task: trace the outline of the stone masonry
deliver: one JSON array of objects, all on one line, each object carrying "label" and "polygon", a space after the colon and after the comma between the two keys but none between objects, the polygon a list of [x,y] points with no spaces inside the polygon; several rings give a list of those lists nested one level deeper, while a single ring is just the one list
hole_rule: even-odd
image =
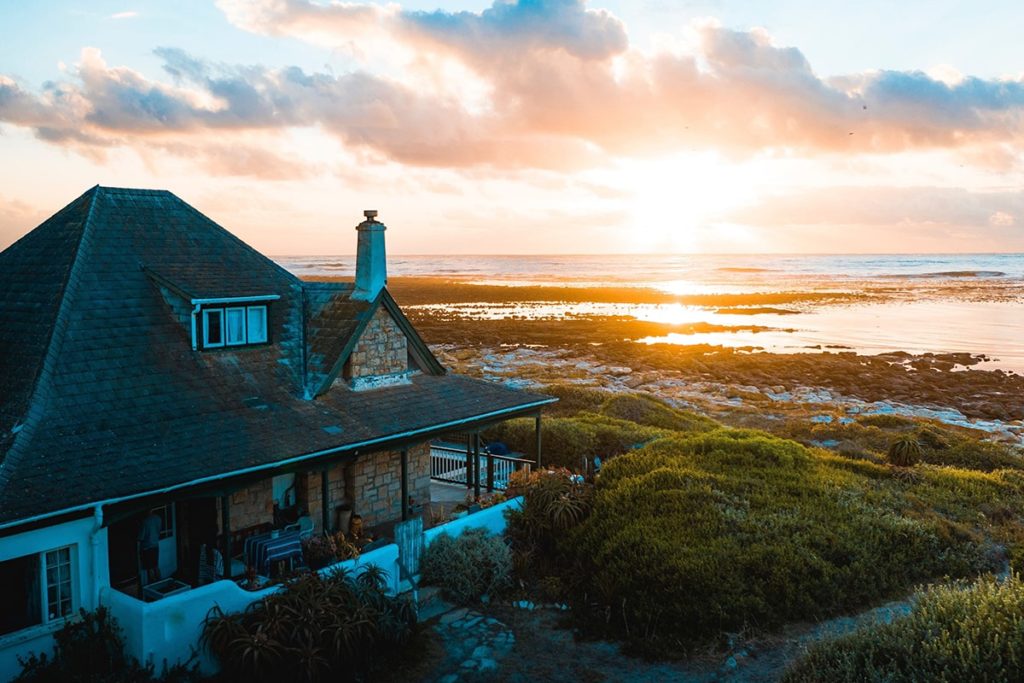
[{"label": "stone masonry", "polygon": [[382,376],[405,372],[409,369],[409,363],[407,339],[386,309],[382,306],[377,310],[360,337],[348,361],[345,374],[347,379]]},{"label": "stone masonry", "polygon": [[[369,526],[401,519],[401,471],[399,450],[361,454],[355,461],[331,467],[328,472],[330,513],[329,522],[332,531],[336,530],[336,507],[346,503],[352,506],[353,512],[362,516],[365,524]],[[273,522],[272,480],[268,478],[231,494],[230,524],[234,531],[258,524]],[[430,453],[428,443],[409,448],[409,492],[415,505],[430,503]],[[296,473],[296,500],[310,515],[317,533],[322,532],[322,505],[321,472]],[[217,499],[218,531],[220,531],[220,500]]]},{"label": "stone masonry", "polygon": [[[253,484],[230,495],[230,526],[232,530],[240,530],[255,525],[273,522],[273,499],[272,480],[269,478]],[[218,532],[221,532],[221,500],[217,497],[217,516]]]},{"label": "stone masonry", "polygon": [[[353,506],[354,512],[362,516],[365,524],[372,526],[383,522],[401,519],[401,484],[400,451],[388,451],[363,455],[351,465],[351,476],[350,490],[355,502]],[[409,493],[416,505],[430,502],[430,455],[428,443],[409,448],[408,458],[409,466]]]}]

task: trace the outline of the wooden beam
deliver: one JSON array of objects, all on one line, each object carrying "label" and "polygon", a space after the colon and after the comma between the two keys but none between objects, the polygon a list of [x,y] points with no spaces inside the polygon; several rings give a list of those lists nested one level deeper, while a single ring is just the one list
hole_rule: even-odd
[{"label": "wooden beam", "polygon": [[232,549],[230,519],[230,494],[226,494],[221,497],[221,520],[223,544],[223,555],[224,577],[227,579],[232,579]]},{"label": "wooden beam", "polygon": [[474,487],[474,500],[479,503],[480,497],[479,457],[479,450],[480,440],[479,433],[474,433],[472,438],[473,444],[473,451],[472,456],[474,464],[474,475],[473,479]]},{"label": "wooden beam", "polygon": [[408,470],[408,448],[402,448],[401,453],[401,495],[402,505],[401,510],[402,512],[401,517],[402,521],[407,521],[409,517],[409,493]]},{"label": "wooden beam", "polygon": [[494,490],[494,457],[488,449],[486,454],[487,466],[487,489],[488,493],[492,493]]},{"label": "wooden beam", "polygon": [[329,470],[325,467],[321,472],[321,485],[322,529],[323,533],[329,533],[330,529]]},{"label": "wooden beam", "polygon": [[538,471],[542,465],[542,416],[540,412],[538,412],[535,419],[536,461]]}]

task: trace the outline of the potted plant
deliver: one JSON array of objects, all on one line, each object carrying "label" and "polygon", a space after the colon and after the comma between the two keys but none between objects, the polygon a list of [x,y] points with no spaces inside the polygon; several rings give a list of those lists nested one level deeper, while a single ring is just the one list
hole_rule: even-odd
[{"label": "potted plant", "polygon": [[337,548],[333,537],[326,535],[314,535],[302,541],[303,552],[306,563],[312,569],[317,570],[335,562],[337,554]]}]

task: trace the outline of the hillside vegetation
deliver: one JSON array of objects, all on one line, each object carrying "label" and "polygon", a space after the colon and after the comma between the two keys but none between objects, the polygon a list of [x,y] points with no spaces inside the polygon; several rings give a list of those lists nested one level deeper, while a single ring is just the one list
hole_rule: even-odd
[{"label": "hillside vegetation", "polygon": [[[940,426],[882,420],[851,426],[877,437],[878,457],[849,456],[758,431],[732,429],[645,397],[559,389],[566,399],[545,435],[545,460],[571,466],[600,449],[605,463],[593,487],[559,484],[565,474],[537,475],[522,484],[527,494],[524,510],[511,519],[509,534],[524,578],[570,602],[579,625],[594,634],[619,638],[648,654],[677,655],[716,641],[728,633],[774,629],[783,624],[856,611],[910,591],[916,584],[946,577],[968,577],[1000,568],[1024,537],[1024,475],[1019,454],[1005,446],[980,442]],[[882,463],[887,444],[901,439],[909,445],[908,434],[921,443],[922,462],[910,468]],[[516,448],[528,449],[512,423],[500,435]]]}]

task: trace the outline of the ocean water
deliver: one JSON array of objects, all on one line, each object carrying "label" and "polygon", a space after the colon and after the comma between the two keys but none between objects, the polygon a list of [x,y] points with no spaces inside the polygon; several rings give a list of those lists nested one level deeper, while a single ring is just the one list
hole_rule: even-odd
[{"label": "ocean water", "polygon": [[[963,277],[1024,279],[1024,254],[830,255],[686,255],[576,255],[524,256],[508,255],[454,256],[388,256],[389,274],[397,276],[442,276],[479,281],[493,281],[514,284],[548,284],[553,283],[664,286],[683,281],[730,287],[748,285],[786,287],[791,284],[828,278],[845,280],[880,279],[943,279]],[[354,272],[355,256],[289,256],[275,258],[279,263],[297,275],[351,276]]]},{"label": "ocean water", "polygon": [[[782,305],[791,315],[767,312],[742,315],[715,307],[662,304],[560,303],[523,301],[513,305],[448,305],[443,308],[481,319],[504,317],[555,318],[571,315],[626,315],[649,321],[683,325],[700,322],[722,325],[726,330],[691,334],[676,332],[636,340],[644,343],[711,344],[784,353],[801,353],[846,350],[872,354],[892,351],[984,354],[991,359],[981,366],[1024,372],[1024,254],[931,254],[923,255],[612,255],[586,256],[389,256],[390,276],[437,276],[481,283],[514,285],[649,287],[676,294],[791,292],[847,292],[865,296],[862,300],[843,303],[814,302]],[[278,262],[298,276],[353,277],[355,261],[353,256],[278,257]]]}]

